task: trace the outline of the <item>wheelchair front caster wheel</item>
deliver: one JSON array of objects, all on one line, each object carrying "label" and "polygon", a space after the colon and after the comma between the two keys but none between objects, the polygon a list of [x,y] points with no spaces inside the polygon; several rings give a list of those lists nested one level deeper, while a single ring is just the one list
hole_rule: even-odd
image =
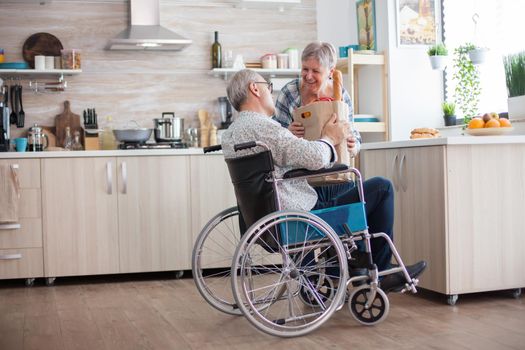
[{"label": "wheelchair front caster wheel", "polygon": [[512,295],[515,299],[517,299],[521,296],[522,292],[522,289],[520,288],[518,288],[513,290]]},{"label": "wheelchair front caster wheel", "polygon": [[25,281],[25,286],[30,287],[32,287],[34,284],[35,278],[27,278]]},{"label": "wheelchair front caster wheel", "polygon": [[373,300],[369,300],[371,289],[369,285],[363,285],[356,288],[349,297],[348,306],[350,312],[356,321],[364,325],[370,326],[381,322],[388,316],[389,310],[389,301],[387,296],[379,287],[376,291],[376,294]]},{"label": "wheelchair front caster wheel", "polygon": [[457,305],[456,304],[458,299],[458,295],[456,294],[452,295],[447,296],[447,303],[451,306]]},{"label": "wheelchair front caster wheel", "polygon": [[175,279],[179,279],[182,278],[182,277],[184,273],[184,271],[180,270],[182,271],[176,271],[175,274]]}]

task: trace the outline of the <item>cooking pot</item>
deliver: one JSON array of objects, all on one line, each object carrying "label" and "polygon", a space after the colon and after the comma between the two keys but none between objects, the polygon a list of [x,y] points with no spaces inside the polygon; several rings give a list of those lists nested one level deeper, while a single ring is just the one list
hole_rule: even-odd
[{"label": "cooking pot", "polygon": [[175,117],[175,114],[172,112],[162,112],[162,118],[154,118],[154,134],[156,142],[169,142],[178,141],[182,140],[183,136],[184,124],[184,119]]},{"label": "cooking pot", "polygon": [[118,129],[113,129],[113,133],[117,141],[124,142],[136,142],[141,143],[146,142],[150,137],[153,129],[145,128],[140,128],[136,122],[132,121],[138,126],[134,128]]}]

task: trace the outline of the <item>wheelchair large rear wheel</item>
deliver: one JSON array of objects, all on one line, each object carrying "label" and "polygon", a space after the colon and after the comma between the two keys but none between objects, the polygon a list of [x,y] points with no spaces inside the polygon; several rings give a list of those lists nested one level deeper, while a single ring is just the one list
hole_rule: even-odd
[{"label": "wheelchair large rear wheel", "polygon": [[192,260],[192,266],[193,278],[198,290],[204,299],[213,307],[225,313],[233,315],[241,315],[241,311],[237,307],[231,289],[231,278],[230,276],[233,256],[241,237],[239,226],[239,212],[237,207],[232,207],[221,212],[211,219],[202,230],[198,237],[194,246]]},{"label": "wheelchair large rear wheel", "polygon": [[235,254],[232,267],[232,287],[235,299],[246,318],[258,329],[274,336],[291,337],[304,335],[318,328],[333,314],[344,299],[346,290],[347,262],[342,242],[337,235],[322,219],[308,212],[288,211],[281,211],[267,215],[249,228],[240,243]]}]

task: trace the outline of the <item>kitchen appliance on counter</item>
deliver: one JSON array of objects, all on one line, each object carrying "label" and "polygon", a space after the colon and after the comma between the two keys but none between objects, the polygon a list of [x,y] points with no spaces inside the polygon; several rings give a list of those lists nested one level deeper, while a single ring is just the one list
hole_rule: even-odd
[{"label": "kitchen appliance on counter", "polygon": [[168,142],[120,142],[117,149],[123,150],[146,149],[183,149],[188,148],[187,144],[179,140],[180,141]]},{"label": "kitchen appliance on counter", "polygon": [[184,119],[175,117],[175,113],[171,112],[162,112],[162,118],[154,118],[154,133],[155,141],[159,143],[167,142],[169,143],[178,142],[182,142],[183,137],[184,123]]},{"label": "kitchen appliance on counter", "polygon": [[220,129],[227,129],[232,122],[232,107],[227,97],[223,96],[218,98],[219,103],[219,107],[221,119],[221,125]]},{"label": "kitchen appliance on counter", "polygon": [[0,78],[0,152],[5,152],[9,151],[10,143],[10,110],[8,107],[8,87],[4,85]]}]

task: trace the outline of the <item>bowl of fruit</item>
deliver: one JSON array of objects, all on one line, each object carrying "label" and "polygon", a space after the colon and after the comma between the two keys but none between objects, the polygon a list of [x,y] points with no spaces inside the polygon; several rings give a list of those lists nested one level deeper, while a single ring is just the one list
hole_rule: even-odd
[{"label": "bowl of fruit", "polygon": [[483,116],[479,117],[472,118],[467,125],[465,132],[470,135],[475,136],[488,136],[501,135],[506,134],[514,130],[510,121],[506,118],[500,118],[498,113],[485,113]]}]

